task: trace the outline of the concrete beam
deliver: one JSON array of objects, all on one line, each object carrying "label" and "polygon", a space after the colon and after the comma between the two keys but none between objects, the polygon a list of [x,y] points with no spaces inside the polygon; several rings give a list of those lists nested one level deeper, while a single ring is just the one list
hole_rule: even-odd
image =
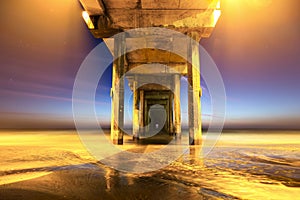
[{"label": "concrete beam", "polygon": [[120,27],[123,29],[127,29],[147,27],[168,27],[172,26],[175,28],[191,28],[210,27],[214,27],[214,9],[142,9],[138,10],[132,9],[109,9],[108,12],[110,15],[114,27]]},{"label": "concrete beam", "polygon": [[80,0],[80,1],[84,8],[89,14],[96,28],[90,30],[95,38],[105,38],[110,37],[119,32],[130,29],[148,27],[162,27],[167,28],[181,32],[186,33],[191,30],[200,33],[202,37],[209,37],[219,18],[221,13],[220,8],[220,0],[143,0]]},{"label": "concrete beam", "polygon": [[101,0],[100,1],[96,0],[79,0],[85,11],[87,11],[89,15],[103,15],[105,11],[104,5],[101,2]]},{"label": "concrete beam", "polygon": [[187,64],[186,62],[182,63],[153,63],[151,67],[145,67],[135,68],[141,66],[146,63],[142,63],[130,62],[129,65],[129,70],[133,70],[133,73],[129,73],[129,74],[146,75],[151,75],[155,74],[159,75],[166,74],[166,75],[179,74],[186,75],[187,73]]},{"label": "concrete beam", "polygon": [[138,3],[139,5],[140,0],[102,0],[108,10],[109,9],[116,8],[120,9],[124,8],[122,9],[134,9],[138,8]]}]

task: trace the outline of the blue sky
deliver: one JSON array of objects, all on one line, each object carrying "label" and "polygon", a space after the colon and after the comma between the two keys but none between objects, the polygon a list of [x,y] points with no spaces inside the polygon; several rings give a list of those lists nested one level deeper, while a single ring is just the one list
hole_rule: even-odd
[{"label": "blue sky", "polygon": [[[297,9],[300,5],[299,0],[274,0],[264,4],[257,5],[251,0],[240,1],[228,0],[222,0],[222,15],[211,37],[207,39],[202,39],[200,43],[208,52],[215,62],[223,78],[227,95],[226,128],[300,128],[300,49],[300,15]],[[64,128],[73,127],[72,110],[72,90],[76,74],[83,60],[93,48],[99,44],[101,40],[94,39],[87,29],[81,17],[82,9],[77,1],[69,0],[62,1],[56,0],[47,1],[31,0],[11,0],[0,2],[1,27],[0,47],[0,128]],[[96,106],[99,119],[104,125],[110,122],[110,90],[111,72],[109,68],[100,81],[96,97],[97,102]],[[211,113],[209,92],[205,91],[202,98],[203,118],[208,122]],[[182,115],[185,120],[187,102],[186,95],[182,95]],[[182,91],[186,92],[183,85]]]}]

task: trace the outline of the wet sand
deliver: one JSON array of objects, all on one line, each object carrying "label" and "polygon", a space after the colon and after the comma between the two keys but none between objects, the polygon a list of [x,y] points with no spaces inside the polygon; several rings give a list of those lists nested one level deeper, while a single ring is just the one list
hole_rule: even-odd
[{"label": "wet sand", "polygon": [[[180,158],[168,166],[156,171],[139,174],[120,172],[104,165],[89,154],[80,141],[76,131],[24,131],[20,132],[2,131],[0,135],[0,199],[295,199],[300,192],[300,132],[238,132],[222,134],[216,146],[205,158],[201,159],[194,155],[194,147]],[[129,146],[130,151],[138,151],[146,148],[151,150],[162,146],[157,144],[151,145],[145,143],[137,145],[128,144],[121,148],[125,149]]]}]

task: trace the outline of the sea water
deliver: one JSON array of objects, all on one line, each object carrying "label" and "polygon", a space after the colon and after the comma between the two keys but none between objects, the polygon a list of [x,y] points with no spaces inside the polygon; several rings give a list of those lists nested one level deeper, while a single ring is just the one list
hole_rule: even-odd
[{"label": "sea water", "polygon": [[[192,147],[179,158],[163,168],[150,172],[133,174],[119,171],[105,165],[89,154],[75,131],[2,131],[0,135],[0,199],[130,199],[298,199],[300,192],[300,132],[294,131],[233,131],[222,134],[214,148],[204,157],[198,156]],[[156,145],[147,144],[147,148],[153,148],[164,145]],[[144,148],[145,144],[140,144],[131,149]]]}]

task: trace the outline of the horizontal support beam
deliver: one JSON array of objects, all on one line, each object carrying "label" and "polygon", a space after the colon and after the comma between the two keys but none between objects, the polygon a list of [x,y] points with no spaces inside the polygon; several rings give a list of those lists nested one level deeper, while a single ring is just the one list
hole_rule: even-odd
[{"label": "horizontal support beam", "polygon": [[169,10],[163,9],[139,9],[141,10],[133,9],[109,9],[108,12],[115,27],[119,27],[126,28],[126,27],[130,28],[149,27],[158,27],[162,26],[165,27],[172,26],[175,28],[186,27],[193,28],[210,27],[214,27],[214,9],[207,9],[209,10],[201,9],[167,9]]},{"label": "horizontal support beam", "polygon": [[101,0],[100,1],[96,0],[79,0],[85,11],[87,11],[89,15],[101,15],[105,13],[104,5],[101,2]]},{"label": "horizontal support beam", "polygon": [[[204,38],[209,37],[221,14],[220,7],[220,0],[170,0],[166,1],[148,0],[79,0],[80,2],[91,18],[96,18],[93,22],[95,26],[95,29],[91,31],[95,38],[108,38],[122,31],[135,28],[156,27],[162,27],[177,31],[186,34],[191,31],[201,33],[201,37]],[[106,27],[106,21],[97,20],[101,15],[103,19],[107,19],[108,24]]]},{"label": "horizontal support beam", "polygon": [[191,9],[189,8],[198,9],[207,9],[212,7],[216,7],[216,5],[219,0],[102,0],[105,4],[106,8],[110,9],[114,8],[139,9]]},{"label": "horizontal support beam", "polygon": [[187,73],[187,63],[158,63],[162,66],[158,67],[155,67],[155,64],[148,65],[150,66],[148,67],[141,67],[146,63],[129,63],[129,70],[133,70],[127,74],[130,75],[149,75],[158,74],[156,75],[167,74],[171,75],[174,74],[179,74],[186,75]]}]

